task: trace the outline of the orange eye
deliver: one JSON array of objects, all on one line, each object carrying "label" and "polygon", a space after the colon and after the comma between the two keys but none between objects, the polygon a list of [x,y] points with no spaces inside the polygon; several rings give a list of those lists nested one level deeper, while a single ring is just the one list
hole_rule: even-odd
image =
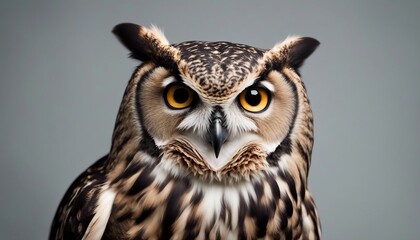
[{"label": "orange eye", "polygon": [[271,96],[267,89],[259,87],[252,87],[245,89],[239,96],[239,102],[242,108],[246,110],[247,111],[254,113],[258,113],[264,111],[268,106],[269,105]]},{"label": "orange eye", "polygon": [[173,83],[166,87],[166,88],[164,92],[164,97],[165,101],[169,108],[174,109],[184,109],[188,107],[193,103],[194,97],[194,92],[189,88],[179,83]]}]

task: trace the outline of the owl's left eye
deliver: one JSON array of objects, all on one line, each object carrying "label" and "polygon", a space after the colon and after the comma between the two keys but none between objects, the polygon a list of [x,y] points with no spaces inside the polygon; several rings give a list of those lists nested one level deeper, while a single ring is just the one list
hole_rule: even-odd
[{"label": "owl's left eye", "polygon": [[269,105],[271,96],[269,91],[265,88],[259,87],[252,87],[245,89],[239,96],[239,103],[243,109],[249,112],[256,113],[258,113],[264,111],[268,106]]},{"label": "owl's left eye", "polygon": [[171,84],[165,88],[164,93],[164,98],[166,103],[169,108],[178,110],[180,109],[184,109],[188,107],[193,103],[194,97],[194,93],[191,89],[186,86],[179,83],[173,83]]}]

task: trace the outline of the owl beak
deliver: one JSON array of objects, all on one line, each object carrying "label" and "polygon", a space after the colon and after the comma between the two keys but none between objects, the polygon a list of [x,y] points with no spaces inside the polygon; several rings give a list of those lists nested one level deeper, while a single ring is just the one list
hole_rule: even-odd
[{"label": "owl beak", "polygon": [[214,149],[215,155],[217,159],[218,157],[222,146],[225,142],[227,138],[227,130],[225,126],[224,118],[222,114],[221,110],[215,110],[212,115],[210,128],[209,131],[209,139]]}]

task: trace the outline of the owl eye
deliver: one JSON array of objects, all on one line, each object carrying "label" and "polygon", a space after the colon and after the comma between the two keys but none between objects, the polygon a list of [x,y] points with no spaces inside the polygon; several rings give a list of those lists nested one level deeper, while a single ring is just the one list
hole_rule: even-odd
[{"label": "owl eye", "polygon": [[268,90],[264,88],[260,87],[252,87],[245,89],[239,96],[239,103],[241,107],[247,111],[254,113],[258,113],[264,111],[268,106],[270,102],[271,96]]},{"label": "owl eye", "polygon": [[165,88],[164,93],[164,98],[166,103],[169,108],[174,109],[184,109],[188,107],[193,103],[194,97],[194,93],[191,89],[186,86],[179,83],[173,83],[171,84]]}]

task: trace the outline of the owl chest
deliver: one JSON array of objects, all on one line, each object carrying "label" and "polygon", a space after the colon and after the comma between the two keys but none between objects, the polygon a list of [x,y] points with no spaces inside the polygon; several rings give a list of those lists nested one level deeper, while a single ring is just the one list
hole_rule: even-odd
[{"label": "owl chest", "polygon": [[115,200],[111,216],[105,234],[110,239],[117,237],[125,236],[124,239],[252,239],[260,238],[273,239],[297,239],[301,234],[301,226],[300,208],[296,203],[285,191],[282,195],[276,181],[269,181],[265,183],[253,184],[246,184],[226,187],[226,186],[197,185],[190,182],[180,181],[169,181],[163,185],[152,183],[141,191],[131,195],[127,193],[118,194]]}]

